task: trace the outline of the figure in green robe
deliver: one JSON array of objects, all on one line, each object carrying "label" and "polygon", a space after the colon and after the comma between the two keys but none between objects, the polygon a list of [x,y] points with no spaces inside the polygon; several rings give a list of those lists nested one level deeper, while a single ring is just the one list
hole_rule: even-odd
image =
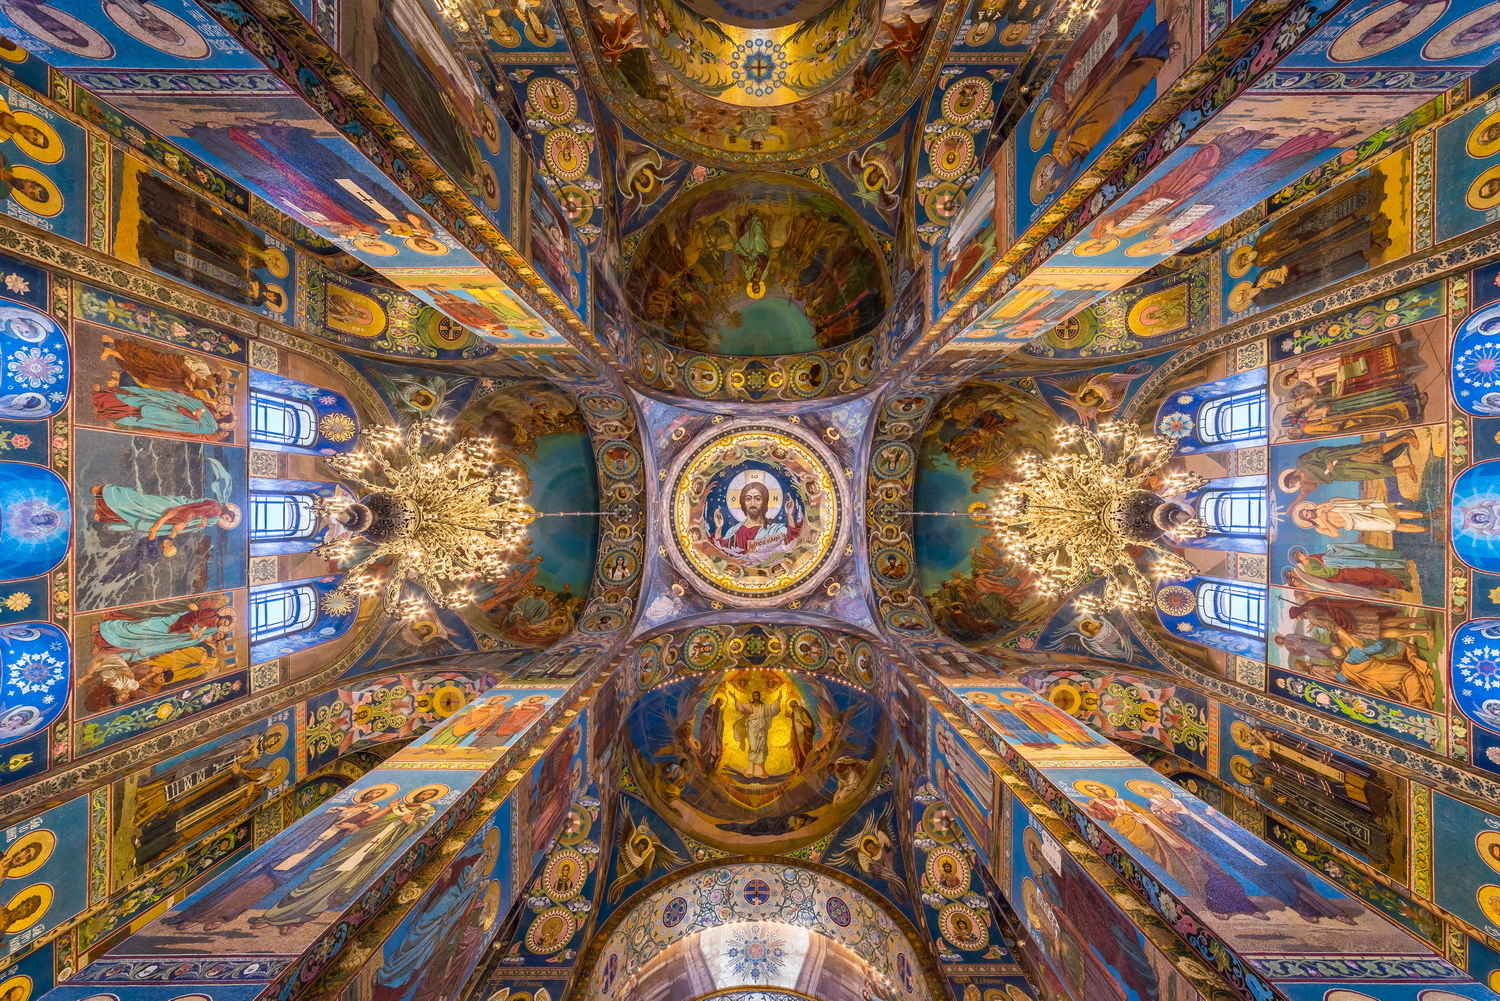
[{"label": "figure in green robe", "polygon": [[414,791],[403,800],[392,805],[387,813],[371,821],[346,840],[321,864],[309,872],[305,878],[263,914],[249,922],[252,928],[276,926],[282,935],[288,935],[304,924],[318,919],[326,912],[340,913],[373,882],[411,836],[420,832],[437,811],[429,802],[447,791],[444,786],[428,786]]}]

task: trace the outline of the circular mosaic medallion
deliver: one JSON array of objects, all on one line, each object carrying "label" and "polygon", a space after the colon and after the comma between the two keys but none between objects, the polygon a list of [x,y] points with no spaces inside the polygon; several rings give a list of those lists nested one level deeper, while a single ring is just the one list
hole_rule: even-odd
[{"label": "circular mosaic medallion", "polygon": [[553,853],[548,860],[543,872],[542,887],[546,896],[555,902],[562,903],[577,896],[581,891],[587,871],[587,864],[582,854],[573,849],[567,848]]},{"label": "circular mosaic medallion", "polygon": [[900,396],[886,402],[884,408],[888,416],[899,419],[904,418],[914,418],[923,414],[932,402],[930,398],[922,396]]},{"label": "circular mosaic medallion", "polygon": [[625,401],[618,395],[600,393],[602,394],[590,394],[583,397],[581,401],[586,409],[594,415],[603,418],[616,418],[624,415],[626,411]]},{"label": "circular mosaic medallion", "polygon": [[876,355],[876,345],[874,339],[864,341],[855,349],[850,358],[856,377],[861,382],[867,382],[873,377]]},{"label": "circular mosaic medallion", "polygon": [[689,390],[699,396],[710,397],[717,393],[723,383],[723,371],[717,362],[705,356],[694,356],[684,366],[683,374]]},{"label": "circular mosaic medallion", "polygon": [[579,844],[586,840],[593,824],[593,819],[585,808],[575,805],[570,808],[569,815],[562,830],[557,837],[557,841],[565,846],[571,846]]},{"label": "circular mosaic medallion", "polygon": [[562,950],[568,943],[576,930],[576,918],[567,908],[559,906],[542,911],[538,914],[526,932],[525,943],[530,952],[540,955],[548,955]]},{"label": "circular mosaic medallion", "polygon": [[942,110],[945,117],[955,125],[964,125],[980,116],[987,108],[993,85],[991,81],[983,77],[967,77],[949,85],[942,101]]},{"label": "circular mosaic medallion", "polygon": [[915,608],[895,608],[887,612],[886,619],[887,625],[896,630],[916,632],[930,630],[931,624],[927,616],[921,611]]},{"label": "circular mosaic medallion", "polygon": [[790,647],[791,657],[798,665],[811,670],[815,670],[823,666],[827,658],[828,650],[825,638],[819,630],[809,627],[796,630],[791,634]]},{"label": "circular mosaic medallion", "polygon": [[989,944],[989,935],[986,921],[965,904],[953,903],[945,906],[939,911],[938,922],[944,938],[958,949],[970,952],[982,950]]},{"label": "circular mosaic medallion", "polygon": [[911,469],[915,459],[915,453],[911,446],[903,442],[892,441],[883,445],[876,451],[872,461],[874,474],[881,479],[900,479]]},{"label": "circular mosaic medallion", "polygon": [[639,559],[634,551],[621,549],[606,553],[603,563],[602,575],[612,585],[626,585],[635,580],[639,570]]},{"label": "circular mosaic medallion", "polygon": [[578,109],[577,95],[570,86],[555,77],[539,76],[528,81],[526,92],[528,110],[552,124],[565,125],[576,116]]},{"label": "circular mosaic medallion", "polygon": [[756,37],[743,42],[734,49],[730,59],[734,83],[748,94],[755,97],[765,97],[774,93],[785,81],[788,61],[787,54],[782,45],[767,38]]},{"label": "circular mosaic medallion", "polygon": [[794,394],[806,398],[815,398],[822,392],[827,383],[831,373],[831,367],[827,359],[818,354],[810,354],[802,357],[791,366],[789,374],[789,387]]},{"label": "circular mosaic medallion", "polygon": [[638,655],[639,665],[638,686],[643,691],[648,690],[667,676],[670,672],[663,664],[660,648],[653,644],[649,643],[642,646]]},{"label": "circular mosaic medallion", "polygon": [[937,892],[951,899],[956,899],[968,892],[970,885],[970,868],[967,860],[955,849],[941,848],[929,853],[925,868],[926,883]]},{"label": "circular mosaic medallion", "polygon": [[662,924],[669,928],[674,927],[680,923],[686,915],[688,908],[687,901],[682,897],[678,896],[673,898],[663,907],[662,918]]},{"label": "circular mosaic medallion", "polygon": [[617,479],[627,479],[635,475],[640,465],[639,454],[633,445],[625,441],[615,440],[607,443],[599,450],[598,457],[607,474]]},{"label": "circular mosaic medallion", "polygon": [[587,174],[591,157],[577,135],[570,129],[561,127],[549,132],[543,144],[543,156],[548,166],[556,177],[565,180],[578,180]]},{"label": "circular mosaic medallion", "polygon": [[1192,590],[1182,585],[1170,585],[1160,589],[1157,593],[1155,599],[1158,609],[1169,616],[1181,616],[1191,614],[1196,609],[1196,598]]},{"label": "circular mosaic medallion", "polygon": [[825,905],[826,912],[831,920],[840,927],[848,927],[852,920],[852,913],[846,901],[839,897],[835,896],[828,898]]},{"label": "circular mosaic medallion", "polygon": [[599,633],[609,633],[621,628],[625,623],[625,618],[620,612],[606,608],[589,613],[579,623],[579,629],[584,632]]},{"label": "circular mosaic medallion", "polygon": [[942,180],[952,181],[960,177],[974,165],[975,157],[974,137],[967,129],[956,127],[946,131],[933,141],[930,150],[930,167],[933,173]]},{"label": "circular mosaic medallion", "polygon": [[817,573],[826,569],[844,531],[841,487],[833,472],[834,461],[821,444],[792,430],[751,424],[722,431],[680,459],[675,472],[671,511],[674,561],[713,590],[741,603],[781,599],[815,586]]},{"label": "circular mosaic medallion", "polygon": [[752,879],[746,882],[743,891],[744,899],[749,903],[756,905],[764,904],[770,897],[770,886],[762,879]]},{"label": "circular mosaic medallion", "polygon": [[886,548],[876,552],[872,561],[872,566],[883,582],[894,585],[907,580],[911,575],[911,564],[904,550],[894,548]]},{"label": "circular mosaic medallion", "polygon": [[945,805],[939,802],[930,804],[925,809],[921,822],[924,833],[933,840],[943,844],[950,844],[958,838],[958,830],[955,818]]},{"label": "circular mosaic medallion", "polygon": [[653,382],[658,376],[658,360],[650,341],[642,340],[636,350],[638,371],[644,381]]},{"label": "circular mosaic medallion", "polygon": [[877,679],[875,653],[873,647],[865,641],[858,641],[852,646],[850,661],[850,673],[857,682],[867,688],[873,688]]},{"label": "circular mosaic medallion", "polygon": [[709,669],[718,664],[723,654],[724,645],[722,632],[714,627],[701,627],[691,631],[684,637],[681,648],[683,658],[690,667],[701,670]]}]

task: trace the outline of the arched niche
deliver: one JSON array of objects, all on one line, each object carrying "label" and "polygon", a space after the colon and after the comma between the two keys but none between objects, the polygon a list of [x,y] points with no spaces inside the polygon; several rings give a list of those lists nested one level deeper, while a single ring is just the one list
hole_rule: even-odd
[{"label": "arched niche", "polygon": [[776,862],[746,862],[701,869],[673,880],[612,918],[600,934],[582,996],[588,1001],[680,1001],[733,996],[740,991],[764,992],[830,1001],[860,1001],[872,997],[903,1001],[927,1001],[933,996],[911,928],[870,895],[816,870]]}]

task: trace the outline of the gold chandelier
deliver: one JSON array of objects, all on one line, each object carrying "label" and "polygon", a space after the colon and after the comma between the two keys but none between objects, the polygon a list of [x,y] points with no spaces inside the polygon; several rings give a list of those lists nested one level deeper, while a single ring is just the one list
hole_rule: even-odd
[{"label": "gold chandelier", "polygon": [[469,586],[476,582],[500,580],[537,513],[522,500],[522,478],[515,469],[496,470],[494,440],[486,437],[469,437],[450,445],[451,428],[443,421],[424,418],[404,428],[378,426],[364,429],[360,449],[326,459],[333,471],[365,492],[357,501],[330,497],[318,501],[318,512],[343,526],[350,533],[314,548],[315,555],[340,563],[355,560],[345,571],[343,581],[323,600],[340,602],[384,592],[385,604],[394,613],[405,609],[400,597],[405,580],[414,578],[440,607],[456,607],[473,601]]},{"label": "gold chandelier", "polygon": [[1139,425],[1110,422],[1093,429],[1064,423],[1056,431],[1059,449],[1049,456],[1026,452],[1017,461],[1017,479],[998,488],[996,499],[974,514],[991,522],[996,543],[1036,575],[1038,591],[1048,596],[1068,593],[1103,579],[1101,594],[1081,595],[1076,601],[1082,611],[1100,612],[1113,608],[1142,608],[1150,605],[1154,589],[1138,561],[1148,553],[1156,555],[1151,570],[1158,579],[1185,578],[1196,573],[1190,562],[1160,543],[1163,536],[1177,541],[1205,536],[1209,527],[1185,507],[1165,499],[1200,488],[1209,481],[1191,472],[1172,472],[1153,478],[1176,453],[1177,443],[1171,438],[1143,433]]}]

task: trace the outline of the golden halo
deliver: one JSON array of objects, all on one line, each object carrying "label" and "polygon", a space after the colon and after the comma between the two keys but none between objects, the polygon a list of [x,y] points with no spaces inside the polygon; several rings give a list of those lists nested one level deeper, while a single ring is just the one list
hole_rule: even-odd
[{"label": "golden halo", "polygon": [[1476,849],[1481,859],[1492,869],[1500,872],[1500,832],[1488,830],[1480,833],[1476,838]]},{"label": "golden halo", "polygon": [[[4,874],[6,879],[20,878],[31,874],[44,865],[49,860],[55,849],[57,841],[55,834],[49,830],[42,829],[30,832],[17,840],[5,854],[11,856],[32,844],[40,845],[42,851],[34,861],[8,870]],[[2,997],[4,991],[0,991]]]},{"label": "golden halo", "polygon": [[1039,151],[1044,144],[1049,133],[1048,120],[1053,102],[1048,98],[1039,103],[1033,117],[1033,121],[1029,131],[1029,143],[1032,151]]},{"label": "golden halo", "polygon": [[1110,252],[1119,245],[1119,238],[1112,236],[1107,236],[1100,239],[1093,239],[1082,242],[1072,248],[1072,252],[1075,256],[1086,257],[1094,257]]},{"label": "golden halo", "polygon": [[279,278],[286,278],[290,271],[290,263],[285,253],[278,248],[269,247],[263,255],[266,269]]},{"label": "golden halo", "polygon": [[44,119],[29,111],[14,111],[13,116],[17,123],[29,125],[44,133],[48,140],[47,146],[37,146],[18,131],[13,137],[17,146],[32,159],[45,164],[53,164],[62,160],[65,154],[63,142],[53,126]]},{"label": "golden halo", "polygon": [[1173,796],[1172,792],[1165,786],[1158,782],[1141,779],[1126,780],[1125,785],[1127,789],[1149,799],[1155,793],[1159,792],[1169,798]]},{"label": "golden halo", "polygon": [[1230,733],[1233,743],[1242,749],[1254,752],[1259,745],[1249,724],[1242,720],[1236,720],[1231,723]]},{"label": "golden halo", "polygon": [[1248,281],[1241,281],[1234,286],[1227,298],[1228,305],[1232,313],[1241,313],[1253,306],[1253,296],[1256,286]]},{"label": "golden halo", "polygon": [[449,248],[444,244],[432,238],[423,236],[413,236],[405,239],[404,243],[410,249],[416,252],[430,256],[440,256],[448,253]]},{"label": "golden halo", "polygon": [[[1491,167],[1480,174],[1470,185],[1466,194],[1466,203],[1470,208],[1481,211],[1485,211],[1500,204],[1500,164]],[[1498,189],[1494,192],[1487,195],[1480,190],[1493,181]]]},{"label": "golden halo", "polygon": [[290,763],[286,757],[276,757],[270,765],[270,778],[268,784],[272,789],[284,782],[290,771]]},{"label": "golden halo", "polygon": [[484,894],[482,912],[482,926],[487,931],[492,928],[499,912],[501,897],[501,891],[498,880],[491,880],[486,887]]},{"label": "golden halo", "polygon": [[1335,989],[1327,992],[1324,996],[1324,1001],[1377,1001],[1371,996],[1362,992],[1346,989]]},{"label": "golden halo", "polygon": [[13,178],[35,182],[46,188],[50,196],[46,202],[35,201],[31,196],[22,193],[12,185],[11,196],[27,210],[39,216],[51,217],[60,213],[64,207],[64,201],[60,191],[52,180],[34,168],[26,165],[16,165],[11,171]]},{"label": "golden halo", "polygon": [[420,793],[430,790],[436,790],[436,795],[432,798],[438,798],[444,795],[448,792],[450,787],[444,784],[436,783],[416,788],[406,795],[405,800],[408,802],[414,802],[414,798]]},{"label": "golden halo", "polygon": [[486,874],[493,870],[495,863],[499,860],[501,836],[498,828],[491,827],[486,833],[482,843],[482,858],[489,861],[484,870]]},{"label": "golden halo", "polygon": [[1254,265],[1255,249],[1250,244],[1235,249],[1231,254],[1227,266],[1227,271],[1231,277],[1240,278],[1247,274]]},{"label": "golden halo", "polygon": [[1404,11],[1408,6],[1401,0],[1382,6],[1345,29],[1328,49],[1328,57],[1335,62],[1353,62],[1371,58],[1391,50],[1416,37],[1437,21],[1448,7],[1448,3],[1433,4],[1425,7],[1400,30],[1374,45],[1363,45],[1360,40],[1371,30]]},{"label": "golden halo", "polygon": [[[356,791],[352,801],[356,802],[363,801],[377,801],[386,798],[399,791],[399,786],[394,783],[381,783]],[[378,796],[366,798],[370,792],[379,792]]]},{"label": "golden halo", "polygon": [[47,8],[49,15],[76,33],[85,40],[85,45],[79,45],[64,41],[42,27],[29,13],[18,7],[7,3],[0,5],[0,9],[23,31],[47,45],[84,58],[103,60],[112,58],[115,53],[113,46],[95,29],[72,15],[52,7]]},{"label": "golden halo", "polygon": [[1491,31],[1469,42],[1454,44],[1458,36],[1471,27],[1489,19],[1500,11],[1500,1],[1486,5],[1459,18],[1434,36],[1422,49],[1423,58],[1434,61],[1442,61],[1470,54],[1493,43],[1499,31]]},{"label": "golden halo", "polygon": [[[1482,159],[1500,151],[1500,110],[1483,118],[1470,133],[1466,141],[1466,152],[1473,158]],[[1487,140],[1480,138],[1482,133],[1491,128],[1495,129],[1495,137]]]},{"label": "golden halo", "polygon": [[1485,884],[1476,891],[1476,901],[1485,915],[1492,923],[1500,924],[1500,886],[1492,884]]},{"label": "golden halo", "polygon": [[482,195],[486,204],[493,210],[499,208],[501,197],[500,182],[493,166],[488,161],[481,161],[479,168],[479,179]]},{"label": "golden halo", "polygon": [[398,256],[399,250],[388,243],[377,238],[366,236],[352,238],[355,248],[363,252],[377,256],[384,257]]},{"label": "golden halo", "polygon": [[1030,32],[1032,24],[1028,22],[1015,22],[1007,25],[1000,33],[1000,42],[1005,45],[1017,45],[1024,41]]},{"label": "golden halo", "polygon": [[971,25],[964,35],[964,44],[973,47],[984,46],[995,34],[995,26],[993,22],[981,21]]},{"label": "golden halo", "polygon": [[1248,759],[1242,755],[1234,755],[1230,762],[1230,772],[1236,781],[1245,785],[1256,785],[1253,771],[1253,767]]},{"label": "golden halo", "polygon": [[6,934],[12,934],[28,928],[42,919],[49,908],[54,896],[53,888],[48,883],[36,883],[16,893],[6,905],[6,910],[10,911],[22,900],[33,896],[40,897],[42,903],[33,913],[17,922],[3,927],[0,931]]},{"label": "golden halo", "polygon": [[285,746],[289,736],[289,730],[286,723],[278,723],[266,730],[263,740],[264,754],[275,754]]},{"label": "golden halo", "polygon": [[289,302],[285,289],[275,283],[267,283],[262,290],[262,298],[267,308],[276,313],[283,313],[288,308]]},{"label": "golden halo", "polygon": [[1090,788],[1104,790],[1104,798],[1116,798],[1117,794],[1113,788],[1106,784],[1093,779],[1082,779],[1073,782],[1073,788],[1084,795],[1094,798],[1101,798],[1098,793],[1089,791]]},{"label": "golden halo", "polygon": [[480,120],[481,136],[486,148],[491,155],[498,155],[502,149],[500,128],[497,116],[488,104],[476,99],[475,104],[475,109]]},{"label": "golden halo", "polygon": [[178,36],[179,41],[173,42],[162,39],[153,34],[120,6],[107,0],[102,5],[105,13],[114,24],[133,38],[154,49],[184,59],[203,59],[211,54],[211,47],[198,31],[180,18],[154,4],[144,4],[153,17]]},{"label": "golden halo", "polygon": [[24,62],[28,55],[25,49],[8,40],[0,40],[0,60],[16,63]]},{"label": "golden halo", "polygon": [[1058,161],[1050,154],[1043,154],[1034,169],[1030,180],[1029,193],[1031,201],[1035,204],[1039,204],[1051,191],[1044,189],[1042,180],[1043,168],[1049,164],[1056,165]]},{"label": "golden halo", "polygon": [[1127,256],[1139,258],[1170,252],[1174,247],[1174,241],[1168,237],[1154,237],[1139,242],[1132,245],[1125,250]]},{"label": "golden halo", "polygon": [[0,998],[5,997],[9,992],[17,987],[23,988],[22,1001],[30,1000],[33,981],[28,975],[15,975],[0,983]]}]

